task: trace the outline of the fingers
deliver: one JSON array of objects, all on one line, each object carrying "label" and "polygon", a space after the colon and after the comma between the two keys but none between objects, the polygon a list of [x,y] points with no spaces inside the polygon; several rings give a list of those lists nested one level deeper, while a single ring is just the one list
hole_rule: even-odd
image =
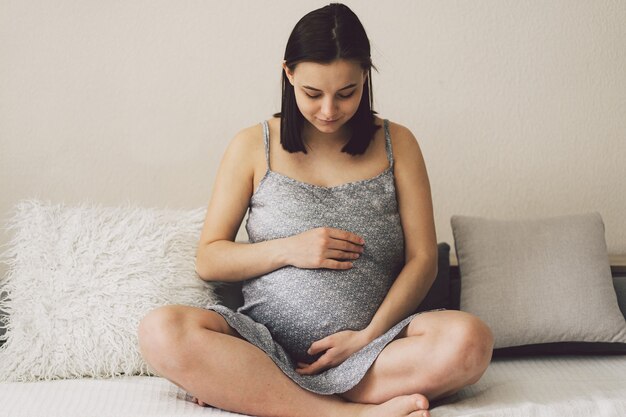
[{"label": "fingers", "polygon": [[363,238],[353,233],[344,230],[333,228],[326,228],[328,235],[331,239],[329,247],[331,249],[337,249],[345,251],[358,252],[362,252],[364,243],[365,243]]},{"label": "fingers", "polygon": [[364,251],[363,245],[365,240],[356,234],[340,229],[329,227],[320,227],[310,231],[316,240],[312,241],[312,247],[317,250],[312,251],[313,260],[311,264],[305,267],[345,270],[353,267],[353,261],[359,258]]},{"label": "fingers", "polygon": [[316,374],[332,366],[327,357],[323,356],[316,361],[311,364],[298,363],[299,368],[295,371],[301,375],[311,375]]},{"label": "fingers", "polygon": [[360,257],[359,253],[350,252],[346,252],[338,250],[327,250],[324,255],[324,259],[322,261],[320,266],[321,268],[336,269],[349,269],[353,267],[353,263],[351,261],[358,259]]},{"label": "fingers", "polygon": [[331,337],[326,337],[324,338],[313,342],[307,352],[309,355],[313,356],[332,347],[333,346]]},{"label": "fingers", "polygon": [[334,269],[339,270],[344,270],[349,269],[353,267],[353,263],[351,262],[342,262],[330,259],[326,259],[321,262],[320,268]]},{"label": "fingers", "polygon": [[341,260],[353,260],[359,258],[360,254],[352,252],[347,252],[333,249],[331,250],[327,250],[325,254],[325,257],[330,259]]},{"label": "fingers", "polygon": [[358,259],[364,250],[361,242],[365,241],[359,236],[341,229],[331,228],[325,228],[329,235],[327,236],[328,240],[326,253],[324,254],[326,259],[322,267],[332,269],[349,269],[353,266],[351,261]]},{"label": "fingers", "polygon": [[346,241],[351,242],[356,245],[362,245],[365,243],[364,239],[360,236],[342,229],[333,228],[329,227],[328,229],[330,233],[330,236],[336,239],[342,240]]},{"label": "fingers", "polygon": [[333,338],[329,336],[312,343],[307,352],[309,355],[313,356],[321,352],[326,351],[327,352],[320,357],[314,362],[310,364],[298,362],[298,369],[295,370],[302,375],[310,375],[318,373],[333,365],[332,364],[332,356],[330,350],[333,346]]},{"label": "fingers", "polygon": [[356,253],[362,253],[364,250],[363,246],[359,245],[343,240],[336,239],[331,237],[328,242],[328,249],[341,251],[345,252]]}]

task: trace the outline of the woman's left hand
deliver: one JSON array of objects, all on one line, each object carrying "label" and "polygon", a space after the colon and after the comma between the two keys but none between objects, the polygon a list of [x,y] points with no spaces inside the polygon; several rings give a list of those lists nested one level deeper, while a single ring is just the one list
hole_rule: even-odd
[{"label": "woman's left hand", "polygon": [[328,336],[313,343],[308,351],[308,355],[315,355],[320,352],[324,351],[326,352],[314,362],[309,364],[298,362],[296,370],[300,375],[311,375],[316,374],[330,368],[337,366],[343,362],[351,355],[367,345],[371,340],[364,331],[359,331],[345,330]]}]

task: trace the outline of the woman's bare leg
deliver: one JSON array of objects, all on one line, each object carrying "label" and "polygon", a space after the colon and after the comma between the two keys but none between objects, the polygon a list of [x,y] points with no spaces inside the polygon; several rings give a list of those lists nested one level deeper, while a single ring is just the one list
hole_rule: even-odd
[{"label": "woman's bare leg", "polygon": [[427,416],[428,400],[423,395],[417,394],[401,396],[379,405],[354,403],[345,400],[336,395],[319,395],[303,389],[286,376],[263,351],[241,338],[218,313],[198,308],[182,306],[166,306],[153,311],[142,320],[139,330],[139,338],[142,355],[155,371],[184,389],[203,402],[225,410],[259,416],[307,417],[360,416],[416,417]]},{"label": "woman's bare leg", "polygon": [[431,401],[453,394],[465,386],[477,382],[487,368],[492,356],[493,336],[489,328],[477,317],[465,312],[451,310],[430,312],[416,316],[390,344],[386,346],[360,382],[341,396],[351,401],[364,402],[381,402],[399,395],[415,392],[423,394]]}]

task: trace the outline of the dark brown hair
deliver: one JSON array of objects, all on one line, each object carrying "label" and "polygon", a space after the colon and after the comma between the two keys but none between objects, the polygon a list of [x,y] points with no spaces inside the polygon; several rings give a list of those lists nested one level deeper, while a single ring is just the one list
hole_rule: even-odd
[{"label": "dark brown hair", "polygon": [[[352,135],[341,151],[356,155],[364,153],[379,127],[375,125],[374,117],[371,69],[378,70],[372,63],[370,53],[370,44],[364,28],[356,15],[345,5],[338,3],[332,4],[310,12],[300,19],[292,31],[287,43],[284,58],[290,71],[294,71],[298,63],[307,61],[326,64],[339,59],[356,61],[368,74],[359,106],[355,114],[347,123]],[[281,112],[273,115],[281,118],[280,143],[287,152],[302,152],[307,153],[301,135],[305,119],[297,106],[294,89],[283,70],[282,75],[282,95]]]}]

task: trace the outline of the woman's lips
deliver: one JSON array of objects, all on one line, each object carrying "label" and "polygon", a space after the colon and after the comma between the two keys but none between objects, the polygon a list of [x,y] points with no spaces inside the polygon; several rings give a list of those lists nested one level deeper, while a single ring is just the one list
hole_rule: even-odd
[{"label": "woman's lips", "polygon": [[327,120],[321,119],[318,118],[319,121],[326,124],[330,124],[337,121],[338,120],[340,119],[336,118],[338,119]]}]

